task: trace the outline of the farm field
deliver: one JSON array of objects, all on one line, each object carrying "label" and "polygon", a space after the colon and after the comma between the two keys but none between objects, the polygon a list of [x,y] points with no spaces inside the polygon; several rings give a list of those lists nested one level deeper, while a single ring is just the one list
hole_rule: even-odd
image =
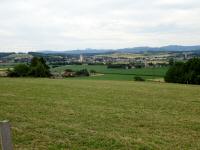
[{"label": "farm field", "polygon": [[3,77],[6,73],[8,69],[9,68],[1,68],[0,66],[0,78],[3,74]]},{"label": "farm field", "polygon": [[0,71],[4,71],[8,69],[9,68],[0,68]]},{"label": "farm field", "polygon": [[[126,74],[128,75],[124,74],[126,75],[122,74],[97,74],[96,76],[82,77],[66,78],[64,79],[69,80],[78,80],[76,79],[81,80],[104,80],[119,81],[133,81],[135,76],[137,75]],[[146,76],[140,76],[147,81],[156,81],[158,79],[162,79],[162,82],[164,82],[164,78],[162,77]]]},{"label": "farm field", "polygon": [[16,65],[19,63],[1,63],[0,65],[0,69],[6,69],[10,68],[11,69]]},{"label": "farm field", "polygon": [[165,52],[155,53],[147,52],[149,53],[139,54],[125,53],[119,53],[109,54],[101,55],[97,55],[97,58],[99,56],[103,57],[102,56],[106,57],[119,58],[119,57],[126,58],[139,58],[148,56],[151,57],[165,57],[170,56],[170,54]]},{"label": "farm field", "polygon": [[168,69],[168,67],[156,68],[150,68],[132,69],[127,69],[129,70],[123,69],[108,69],[107,66],[101,65],[66,65],[68,66],[64,66],[55,68],[52,69],[52,72],[57,72],[61,73],[62,72],[66,69],[79,70],[83,69],[94,70],[103,75],[101,76],[90,77],[87,79],[104,80],[133,80],[134,76],[141,76],[146,79],[163,78]]},{"label": "farm field", "polygon": [[66,80],[50,79],[16,78],[0,78],[0,120],[7,119],[11,121],[15,149],[69,149],[78,150],[85,149],[92,150],[96,149],[101,150],[105,149],[107,150],[118,149],[122,150],[133,149],[147,150],[154,149],[200,149],[200,86],[147,82],[121,81],[95,80],[79,79],[75,80],[71,79]]}]

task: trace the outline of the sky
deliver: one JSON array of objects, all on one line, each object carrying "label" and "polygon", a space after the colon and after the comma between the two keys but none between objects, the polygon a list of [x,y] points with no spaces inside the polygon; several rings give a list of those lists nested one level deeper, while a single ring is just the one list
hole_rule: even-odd
[{"label": "sky", "polygon": [[22,52],[44,50],[69,50],[90,48],[103,49],[113,49],[142,46],[153,46],[176,45],[200,45],[200,0],[0,0],[0,51],[7,52],[11,51]]}]

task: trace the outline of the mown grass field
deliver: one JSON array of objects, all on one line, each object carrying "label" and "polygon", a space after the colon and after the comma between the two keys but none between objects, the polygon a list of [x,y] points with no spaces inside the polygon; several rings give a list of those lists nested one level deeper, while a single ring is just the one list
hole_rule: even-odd
[{"label": "mown grass field", "polygon": [[147,150],[152,149],[200,149],[200,86],[147,82],[121,81],[74,80],[52,79],[12,78],[0,78],[0,120],[9,119],[12,125],[13,137],[15,149],[48,149],[55,150],[59,149],[80,150],[84,149],[91,150],[114,150],[118,149],[122,150],[133,149]]},{"label": "mown grass field", "polygon": [[90,77],[87,79],[102,80],[129,80],[129,81],[134,79],[134,76],[140,76],[146,79],[163,78],[168,69],[168,67],[156,68],[150,68],[132,69],[127,69],[129,70],[123,69],[108,69],[107,66],[103,65],[66,65],[68,66],[64,66],[55,68],[52,69],[52,72],[57,72],[61,73],[62,72],[66,69],[79,70],[83,69],[94,70],[101,74],[104,74],[101,76]]}]

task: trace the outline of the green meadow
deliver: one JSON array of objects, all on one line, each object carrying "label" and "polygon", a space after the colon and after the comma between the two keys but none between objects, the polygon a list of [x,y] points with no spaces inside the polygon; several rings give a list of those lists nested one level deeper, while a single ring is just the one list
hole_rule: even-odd
[{"label": "green meadow", "polygon": [[12,125],[13,140],[15,149],[39,149],[43,150],[47,149],[54,150],[64,149],[75,150],[118,150],[137,149],[141,150],[162,149],[186,149],[200,149],[200,86],[147,82],[120,81],[78,79],[75,80],[71,79],[53,79],[19,78],[0,78],[0,120],[9,119]]},{"label": "green meadow", "polygon": [[69,65],[65,66],[54,68],[50,71],[61,73],[65,71],[63,70],[70,69],[71,69],[75,71],[83,69],[94,70],[101,75],[98,76],[88,77],[89,80],[93,79],[94,80],[129,80],[129,81],[134,79],[134,76],[140,76],[146,79],[152,79],[159,78],[163,78],[168,69],[168,67],[154,68],[150,68],[132,69],[108,69],[107,66],[103,65]]}]

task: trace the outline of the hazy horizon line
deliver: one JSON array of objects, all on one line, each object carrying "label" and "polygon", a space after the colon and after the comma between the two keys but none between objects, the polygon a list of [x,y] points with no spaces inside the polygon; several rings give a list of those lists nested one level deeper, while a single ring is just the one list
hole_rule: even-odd
[{"label": "hazy horizon line", "polygon": [[1,53],[21,53],[36,52],[57,52],[55,51],[60,52],[75,51],[85,51],[90,50],[105,51],[114,51],[123,49],[127,49],[142,48],[160,48],[172,46],[190,47],[196,47],[200,46],[200,44],[183,45],[174,44],[169,44],[171,45],[155,46],[135,46],[131,47],[115,48],[84,48],[80,49],[82,48],[72,49],[61,49],[63,50],[55,49],[46,49],[30,50],[18,50],[8,51],[4,51],[0,50]]}]

